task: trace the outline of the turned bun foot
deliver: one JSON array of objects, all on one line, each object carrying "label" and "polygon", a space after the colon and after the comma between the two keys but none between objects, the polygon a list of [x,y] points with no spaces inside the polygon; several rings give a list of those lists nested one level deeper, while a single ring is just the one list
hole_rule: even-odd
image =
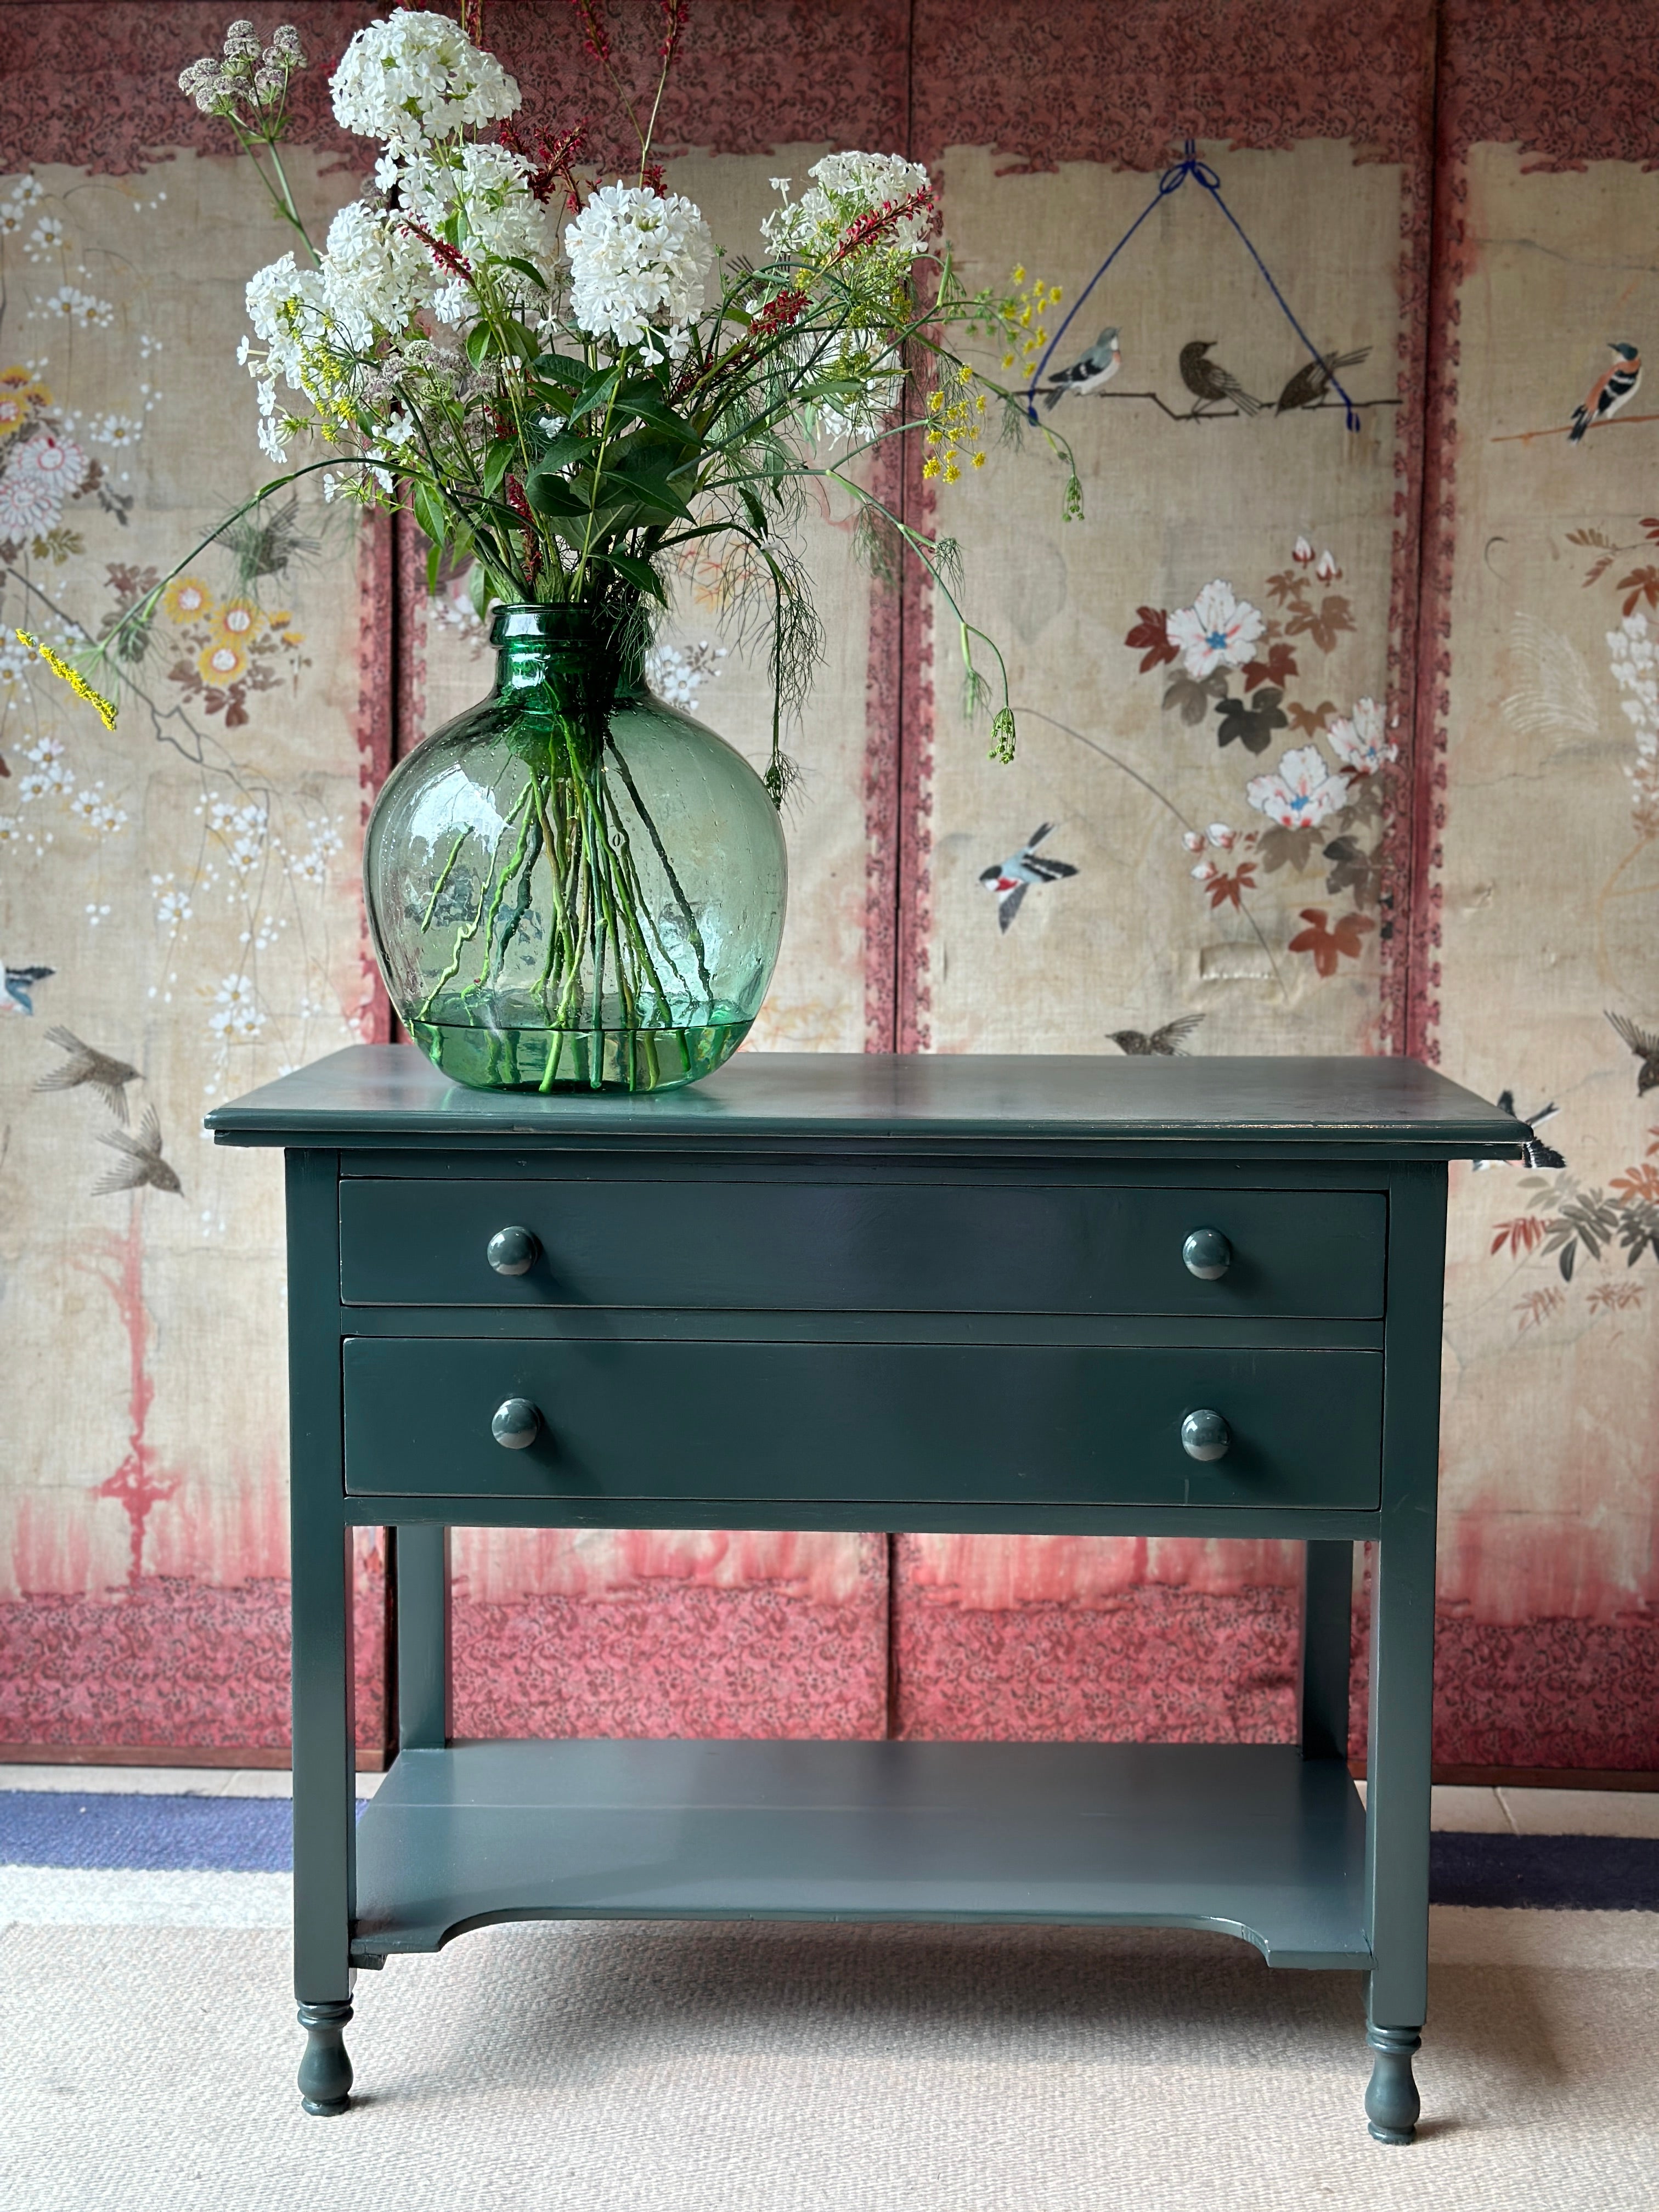
[{"label": "turned bun foot", "polygon": [[335,2116],[348,2111],[354,2070],[343,2042],[343,2030],[353,2016],[353,2006],[348,2002],[299,2005],[297,2018],[307,2032],[307,2044],[297,2075],[304,2112],[315,2116]]},{"label": "turned bun foot", "polygon": [[1413,2056],[1420,2048],[1421,2034],[1416,2029],[1368,2027],[1367,2039],[1375,2054],[1372,2074],[1364,2100],[1370,2136],[1380,2142],[1399,2145],[1412,2143],[1420,2111],[1420,2100],[1413,2074]]}]

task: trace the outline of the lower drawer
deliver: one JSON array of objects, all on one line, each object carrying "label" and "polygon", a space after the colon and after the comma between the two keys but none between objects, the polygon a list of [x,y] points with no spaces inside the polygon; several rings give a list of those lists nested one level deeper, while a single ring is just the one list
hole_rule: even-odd
[{"label": "lower drawer", "polygon": [[[345,1486],[349,1494],[577,1499],[1018,1502],[1289,1506],[1375,1510],[1379,1504],[1382,1357],[1375,1352],[893,1345],[349,1339],[343,1346]],[[1182,1420],[1199,1408],[1219,1413],[1230,1435],[1223,1457],[1198,1462],[1182,1448]],[[495,1441],[491,1419],[507,1400],[528,1401],[538,1419],[533,1443],[511,1449]]]}]

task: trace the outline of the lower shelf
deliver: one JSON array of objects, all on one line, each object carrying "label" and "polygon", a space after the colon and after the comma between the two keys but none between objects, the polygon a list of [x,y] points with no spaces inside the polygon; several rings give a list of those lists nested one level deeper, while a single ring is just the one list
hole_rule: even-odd
[{"label": "lower shelf", "polygon": [[1305,1760],[1291,1747],[970,1743],[570,1741],[486,1743],[401,1753],[359,1822],[355,1960],[434,1949],[470,1928],[514,1919],[612,1917],[1107,1923],[1211,1927],[1251,1941],[1273,1966],[1361,1968],[1371,1963],[1363,1919],[1364,1812],[1342,1761]]}]

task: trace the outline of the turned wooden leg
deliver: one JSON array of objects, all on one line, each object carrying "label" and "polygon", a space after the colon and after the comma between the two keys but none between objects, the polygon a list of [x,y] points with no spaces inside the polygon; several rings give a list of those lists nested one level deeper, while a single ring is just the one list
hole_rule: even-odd
[{"label": "turned wooden leg", "polygon": [[344,2045],[343,2031],[353,2017],[353,2006],[349,2002],[301,2003],[297,2009],[300,2024],[307,2030],[307,2044],[297,2076],[304,2111],[314,2116],[335,2116],[348,2111],[354,2070]]},{"label": "turned wooden leg", "polygon": [[1370,2026],[1366,2038],[1375,2054],[1373,2069],[1364,2100],[1370,2136],[1380,2142],[1407,2145],[1414,2140],[1416,2123],[1420,2112],[1420,2100],[1413,2074],[1413,2057],[1421,2045],[1421,2034],[1413,2029]]}]

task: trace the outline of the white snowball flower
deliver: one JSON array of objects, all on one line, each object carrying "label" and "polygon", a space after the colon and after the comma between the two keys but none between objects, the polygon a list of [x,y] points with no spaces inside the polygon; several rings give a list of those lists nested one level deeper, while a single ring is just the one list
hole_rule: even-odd
[{"label": "white snowball flower", "polygon": [[647,328],[659,319],[680,335],[702,309],[707,273],[713,261],[713,239],[701,212],[689,199],[618,184],[598,190],[564,234],[573,277],[572,311],[579,326],[594,337],[609,337],[620,344],[651,347]]},{"label": "white snowball flower", "polygon": [[[809,258],[823,258],[832,250],[853,222],[888,205],[897,206],[932,190],[927,169],[899,156],[862,152],[848,152],[825,156],[808,171],[813,183],[798,203],[787,202],[788,179],[772,179],[775,187],[786,195],[785,204],[763,221],[763,232],[771,247]],[[911,259],[922,250],[933,222],[932,206],[914,209],[882,232],[876,243],[883,251],[898,250]]]},{"label": "white snowball flower", "polygon": [[377,331],[400,332],[431,297],[432,271],[428,250],[394,217],[388,218],[359,200],[341,208],[331,224],[321,273],[324,300],[345,338],[358,350],[367,350]]},{"label": "white snowball flower", "polygon": [[474,46],[453,18],[434,13],[401,9],[389,19],[374,22],[355,33],[332,78],[334,113],[344,129],[396,145],[408,145],[505,118],[520,106],[520,88],[493,57]]}]

